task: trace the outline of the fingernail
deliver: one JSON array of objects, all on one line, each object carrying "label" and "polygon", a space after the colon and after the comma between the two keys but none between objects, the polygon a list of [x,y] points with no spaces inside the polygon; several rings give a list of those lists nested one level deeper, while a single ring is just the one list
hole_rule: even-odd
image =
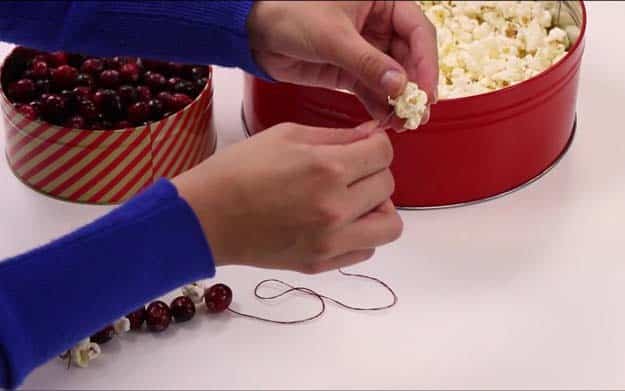
[{"label": "fingernail", "polygon": [[403,73],[399,71],[395,70],[387,70],[383,75],[381,79],[381,85],[383,90],[389,95],[393,97],[398,95],[400,93],[403,86],[405,77]]}]

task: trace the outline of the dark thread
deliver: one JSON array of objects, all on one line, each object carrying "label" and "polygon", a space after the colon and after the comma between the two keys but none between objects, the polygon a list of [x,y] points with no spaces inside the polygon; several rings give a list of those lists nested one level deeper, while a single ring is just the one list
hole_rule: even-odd
[{"label": "dark thread", "polygon": [[[267,279],[262,281],[257,284],[254,290],[254,294],[257,299],[267,301],[276,299],[284,296],[292,292],[300,292],[317,298],[321,304],[321,309],[315,315],[302,319],[290,321],[283,321],[266,318],[255,315],[244,313],[228,308],[230,312],[244,317],[270,323],[287,325],[303,323],[319,318],[325,313],[326,307],[326,300],[346,309],[357,311],[378,311],[388,309],[396,305],[398,301],[398,297],[392,288],[380,279],[362,274],[353,273],[349,273],[339,269],[339,273],[348,277],[354,277],[373,281],[385,288],[392,296],[392,302],[388,305],[373,307],[358,307],[346,304],[343,302],[319,293],[311,289],[303,287],[297,287],[280,280],[274,279]],[[267,296],[262,296],[259,292],[260,288],[268,283],[278,283],[288,288],[278,294]]]},{"label": "dark thread", "polygon": [[71,366],[72,362],[72,356],[70,350],[68,350],[59,356],[62,360],[66,360],[68,361],[67,366],[67,370],[69,370]]}]

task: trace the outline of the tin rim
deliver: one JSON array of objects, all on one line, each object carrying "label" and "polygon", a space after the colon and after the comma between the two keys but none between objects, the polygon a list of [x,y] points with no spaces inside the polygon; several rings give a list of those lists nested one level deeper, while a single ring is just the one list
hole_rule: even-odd
[{"label": "tin rim", "polygon": [[[432,206],[396,206],[396,209],[411,211],[420,211],[446,209],[456,208],[475,205],[495,200],[507,196],[523,189],[542,179],[562,161],[572,146],[577,130],[577,115],[576,115],[569,138],[565,146],[555,160],[539,173],[535,176],[515,187],[487,197],[470,201]],[[241,120],[244,135],[248,138],[253,136],[250,132],[246,121],[244,108],[242,103],[241,108]]]}]

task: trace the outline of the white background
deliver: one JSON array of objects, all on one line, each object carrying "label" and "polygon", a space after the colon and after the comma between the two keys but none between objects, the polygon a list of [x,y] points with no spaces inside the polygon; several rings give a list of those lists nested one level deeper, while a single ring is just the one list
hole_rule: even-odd
[{"label": "white background", "polygon": [[[373,260],[353,269],[378,275],[393,286],[400,297],[399,305],[390,311],[373,314],[346,311],[332,306],[322,319],[305,325],[292,326],[271,325],[227,315],[212,317],[201,315],[185,326],[174,326],[161,335],[141,334],[116,340],[104,347],[104,355],[87,369],[66,371],[62,362],[54,360],[35,371],[24,384],[24,388],[318,388],[625,388],[625,137],[625,57],[621,44],[625,4],[592,2],[580,91],[578,133],[571,151],[549,175],[524,190],[495,201],[464,208],[424,212],[401,212],[406,230],[400,241],[380,249]],[[23,186],[11,173],[4,159],[0,159],[0,259],[34,247],[82,225],[111,209],[106,207],[76,205],[47,198]],[[346,279],[333,272],[315,277],[242,268],[220,268],[217,278],[234,288],[236,308],[282,319],[298,317],[316,310],[317,303],[307,297],[291,298],[271,306],[256,302],[251,293],[256,281],[277,276],[361,305],[386,302],[384,292],[372,284]],[[241,72],[235,70],[217,69],[215,79],[216,95],[215,116],[221,147],[244,138],[239,117],[242,86]],[[0,47],[0,57],[7,53],[7,45]]]}]

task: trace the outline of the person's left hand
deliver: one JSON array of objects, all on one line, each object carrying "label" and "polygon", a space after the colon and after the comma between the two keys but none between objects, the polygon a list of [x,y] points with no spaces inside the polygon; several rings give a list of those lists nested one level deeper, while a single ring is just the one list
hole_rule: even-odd
[{"label": "person's left hand", "polygon": [[382,120],[390,111],[386,96],[397,97],[403,90],[407,81],[416,81],[421,89],[427,92],[430,104],[437,101],[436,93],[438,82],[438,65],[435,27],[427,20],[419,6],[412,1],[259,1],[254,5],[248,20],[251,47],[257,62],[271,77],[279,81],[329,88],[347,89],[355,93],[375,119]]}]

